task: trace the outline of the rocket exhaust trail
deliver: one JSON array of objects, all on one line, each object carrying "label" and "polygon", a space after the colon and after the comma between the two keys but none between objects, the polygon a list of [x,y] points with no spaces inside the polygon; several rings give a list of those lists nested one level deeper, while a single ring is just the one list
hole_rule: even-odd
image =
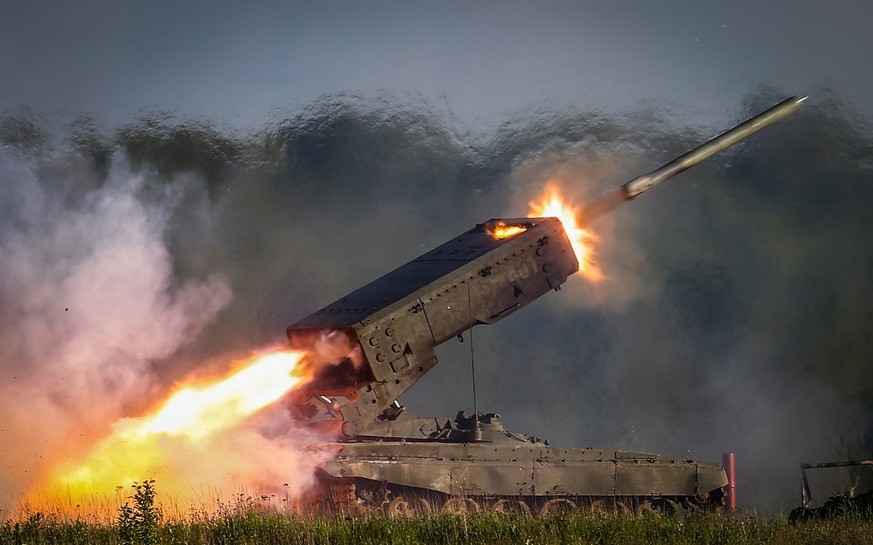
[{"label": "rocket exhaust trail", "polygon": [[605,194],[584,206],[580,215],[583,222],[589,222],[604,214],[613,210],[626,201],[633,199],[664,181],[677,175],[757,132],[777,122],[798,110],[807,97],[793,96],[738,125],[692,150],[648,173],[637,177],[627,182],[618,189]]}]

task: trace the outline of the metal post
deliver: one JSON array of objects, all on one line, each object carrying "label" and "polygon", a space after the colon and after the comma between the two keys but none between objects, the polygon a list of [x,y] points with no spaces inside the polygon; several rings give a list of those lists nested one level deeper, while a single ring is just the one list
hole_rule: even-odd
[{"label": "metal post", "polygon": [[725,506],[728,511],[732,511],[736,509],[736,483],[735,460],[735,456],[733,452],[723,454],[723,466],[725,470],[728,481],[727,487],[727,492],[725,500]]}]

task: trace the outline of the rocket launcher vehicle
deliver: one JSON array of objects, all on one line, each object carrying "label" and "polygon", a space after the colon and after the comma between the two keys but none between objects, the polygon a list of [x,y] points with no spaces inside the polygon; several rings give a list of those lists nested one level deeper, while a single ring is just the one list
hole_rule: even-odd
[{"label": "rocket launcher vehicle", "polygon": [[[548,292],[558,289],[580,267],[560,220],[552,217],[532,218],[497,218],[486,221],[286,328],[291,347],[323,347],[330,365],[316,365],[317,375],[293,395],[292,408],[299,418],[324,426],[333,426],[348,438],[364,433],[389,417],[397,399],[437,363],[435,347],[477,325],[495,323]],[[796,111],[805,98],[792,97],[647,174],[634,179],[583,208],[583,220],[587,222],[627,201]]]},{"label": "rocket launcher vehicle", "polygon": [[[313,377],[311,389],[305,386],[296,393],[310,396],[308,416],[314,417],[320,408],[344,422],[343,433],[349,437],[363,431],[402,394],[436,364],[435,347],[478,324],[493,324],[550,291],[559,289],[569,276],[578,270],[578,262],[558,218],[495,219],[481,224],[292,325],[287,331],[292,347],[325,344],[349,347],[345,361],[338,365],[320,366],[327,374]],[[498,238],[492,233],[500,224],[516,226],[523,230],[506,238]]]}]

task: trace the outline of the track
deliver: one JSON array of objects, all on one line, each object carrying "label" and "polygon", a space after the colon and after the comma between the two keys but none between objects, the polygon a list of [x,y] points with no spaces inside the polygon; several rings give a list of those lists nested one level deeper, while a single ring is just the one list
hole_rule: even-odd
[{"label": "track", "polygon": [[723,507],[723,494],[715,493],[705,497],[681,496],[658,497],[618,496],[525,496],[511,497],[489,496],[452,496],[443,493],[356,478],[320,482],[318,489],[304,504],[303,510],[325,515],[343,515],[359,517],[380,516],[399,518],[440,514],[474,514],[487,513],[526,514],[542,516],[573,512],[610,513],[645,515],[669,515],[682,512],[713,511]]}]

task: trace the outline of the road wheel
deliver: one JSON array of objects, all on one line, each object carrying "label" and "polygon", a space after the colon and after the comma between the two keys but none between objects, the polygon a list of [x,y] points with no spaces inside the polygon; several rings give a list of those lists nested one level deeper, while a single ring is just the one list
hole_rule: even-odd
[{"label": "road wheel", "polygon": [[589,512],[594,513],[602,514],[608,512],[606,501],[603,499],[596,499],[591,501],[584,505],[584,509]]},{"label": "road wheel", "polygon": [[417,497],[413,499],[413,505],[417,514],[422,515],[426,515],[433,514],[433,507],[430,501],[423,497]]},{"label": "road wheel", "polygon": [[389,518],[395,519],[412,517],[416,514],[414,508],[409,503],[405,497],[399,496],[392,499],[388,504],[386,508],[386,513]]},{"label": "road wheel", "polygon": [[657,500],[644,500],[639,503],[636,512],[639,515],[647,516],[652,515],[670,515],[675,514],[678,510],[678,505],[674,501],[667,499],[659,499]]},{"label": "road wheel", "polygon": [[500,499],[492,505],[491,509],[493,513],[516,514],[530,514],[530,509],[526,503],[522,500],[510,499]]},{"label": "road wheel", "polygon": [[633,511],[629,508],[627,504],[622,501],[616,501],[613,505],[613,512],[623,515],[630,515]]},{"label": "road wheel", "polygon": [[469,498],[462,498],[457,497],[448,499],[442,508],[441,512],[447,514],[474,514],[480,512],[480,507],[477,502]]},{"label": "road wheel", "polygon": [[652,500],[645,500],[640,502],[636,509],[636,513],[641,516],[656,516],[660,515],[661,511],[660,505],[656,502]]},{"label": "road wheel", "polygon": [[568,513],[577,510],[577,504],[571,500],[563,498],[556,498],[548,501],[544,504],[540,510],[540,515],[546,515]]}]

